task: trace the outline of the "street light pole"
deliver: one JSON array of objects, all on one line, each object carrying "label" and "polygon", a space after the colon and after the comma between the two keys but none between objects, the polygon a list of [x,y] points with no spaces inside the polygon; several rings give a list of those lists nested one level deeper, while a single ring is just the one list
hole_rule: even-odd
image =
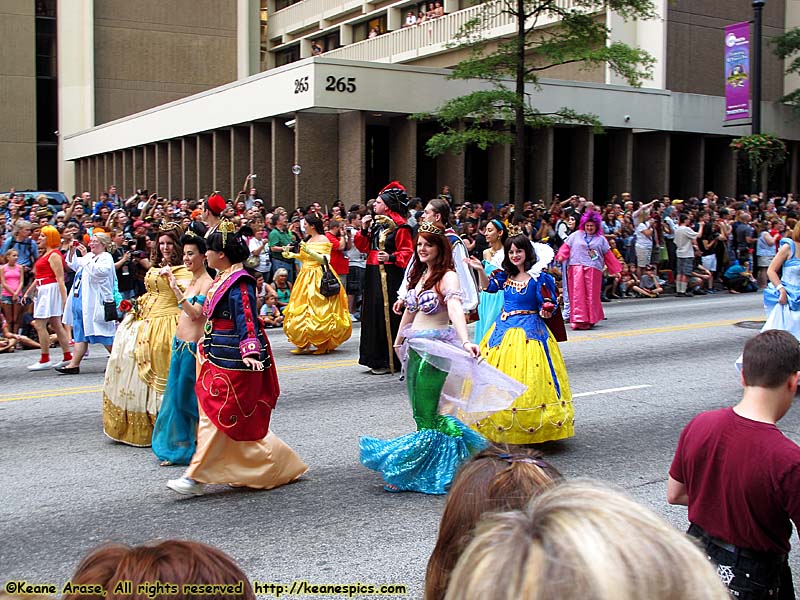
[{"label": "street light pole", "polygon": [[765,0],[752,0],[752,5],[754,13],[753,58],[753,63],[751,68],[752,74],[752,117],[751,134],[761,134],[761,107],[762,77],[761,73],[762,67],[762,14],[765,3]]}]

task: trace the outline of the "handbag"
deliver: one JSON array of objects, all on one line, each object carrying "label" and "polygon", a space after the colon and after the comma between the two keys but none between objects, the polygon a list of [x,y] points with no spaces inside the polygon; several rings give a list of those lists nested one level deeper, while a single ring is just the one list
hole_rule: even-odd
[{"label": "handbag", "polygon": [[104,320],[107,322],[116,321],[119,319],[117,311],[117,306],[116,301],[110,300],[103,302],[104,314]]},{"label": "handbag", "polygon": [[320,293],[326,297],[330,297],[338,295],[341,289],[341,285],[336,275],[330,267],[326,256],[322,266],[323,272],[320,284]]}]

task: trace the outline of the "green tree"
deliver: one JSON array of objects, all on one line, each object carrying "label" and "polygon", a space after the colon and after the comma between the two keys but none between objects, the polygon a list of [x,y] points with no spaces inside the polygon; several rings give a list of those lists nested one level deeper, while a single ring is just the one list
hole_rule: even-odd
[{"label": "green tree", "polygon": [[[538,110],[525,90],[526,84],[532,84],[539,90],[539,78],[555,67],[576,63],[586,70],[607,65],[631,85],[638,86],[651,75],[655,60],[646,51],[618,42],[609,43],[611,33],[604,18],[598,19],[597,11],[612,10],[624,18],[644,20],[658,17],[650,0],[489,0],[483,3],[480,15],[464,25],[451,46],[470,50],[468,56],[455,67],[449,78],[484,80],[490,84],[484,88],[446,102],[431,113],[413,115],[418,119],[435,119],[442,130],[427,142],[427,153],[434,157],[447,152],[460,153],[473,144],[484,150],[494,144],[513,144],[514,170],[514,203],[519,210],[524,202],[526,126],[534,129],[559,124],[582,124],[599,128],[601,124],[596,115],[579,113],[567,107],[548,113]],[[502,15],[516,24],[515,36],[505,39],[487,39],[486,33]],[[554,21],[559,22],[556,26],[540,27]],[[508,84],[514,79],[513,90]]]},{"label": "green tree", "polygon": [[[781,59],[791,59],[786,69],[786,74],[800,74],[800,28],[794,28],[777,37],[772,40],[774,47],[774,53]],[[780,100],[791,105],[795,111],[800,112],[800,88],[787,94]]]}]

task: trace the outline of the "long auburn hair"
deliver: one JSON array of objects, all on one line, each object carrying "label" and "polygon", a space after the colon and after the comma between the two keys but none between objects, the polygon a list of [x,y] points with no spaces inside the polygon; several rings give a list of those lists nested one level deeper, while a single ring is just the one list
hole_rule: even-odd
[{"label": "long auburn hair", "polygon": [[[430,273],[423,287],[423,290],[433,289],[439,283],[446,272],[450,270],[454,270],[451,245],[446,236],[420,231],[417,236],[414,246],[414,262],[409,277],[409,289],[414,289],[426,271],[430,268]],[[433,245],[438,250],[435,264],[428,266],[420,261],[417,251],[416,244],[420,237]]]},{"label": "long auburn hair", "polygon": [[540,453],[526,448],[509,449],[491,446],[472,457],[458,472],[449,491],[441,520],[437,541],[427,565],[424,600],[441,600],[445,595],[450,575],[463,551],[471,539],[474,528],[485,514],[518,509],[522,509],[529,500],[562,479],[558,470],[542,459]]},{"label": "long auburn hair", "polygon": [[[97,548],[84,557],[70,581],[76,585],[89,584],[102,586],[105,591],[105,595],[80,592],[64,595],[64,600],[127,600],[147,600],[151,598],[145,589],[139,591],[139,584],[159,582],[177,584],[177,593],[170,596],[175,600],[196,600],[201,595],[183,591],[182,584],[189,583],[195,584],[240,585],[242,589],[236,593],[217,592],[202,597],[211,600],[256,600],[250,581],[245,574],[232,558],[218,549],[198,542],[178,540],[167,540],[159,543],[132,547],[120,544],[113,544]],[[133,582],[130,594],[116,591],[117,584],[123,581]]]},{"label": "long auburn hair", "polygon": [[160,238],[164,236],[170,237],[173,242],[173,252],[169,262],[169,266],[179,266],[183,264],[183,250],[180,241],[184,233],[182,227],[176,223],[171,223],[163,226],[157,232],[155,243],[151,251],[150,259],[152,266],[163,266],[163,257],[160,250],[159,243]]}]

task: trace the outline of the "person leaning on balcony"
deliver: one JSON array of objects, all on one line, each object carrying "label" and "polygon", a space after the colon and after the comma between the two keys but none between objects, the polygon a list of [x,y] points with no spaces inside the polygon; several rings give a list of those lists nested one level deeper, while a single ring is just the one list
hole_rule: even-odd
[{"label": "person leaning on balcony", "polygon": [[378,37],[380,33],[376,27],[372,27],[369,32],[368,37],[368,39],[372,39]]},{"label": "person leaning on balcony", "polygon": [[408,11],[405,20],[403,27],[414,26],[417,22],[417,16],[412,12],[414,11]]},{"label": "person leaning on balcony", "polygon": [[320,55],[323,53],[323,49],[321,45],[315,40],[314,39],[311,43],[311,50],[312,56],[315,56]]},{"label": "person leaning on balcony", "polygon": [[416,24],[417,22],[417,24],[425,22],[427,18],[425,11],[421,10],[418,12]]},{"label": "person leaning on balcony", "polygon": [[434,15],[437,17],[441,17],[445,15],[445,12],[441,2],[440,1],[436,1],[434,7]]}]

